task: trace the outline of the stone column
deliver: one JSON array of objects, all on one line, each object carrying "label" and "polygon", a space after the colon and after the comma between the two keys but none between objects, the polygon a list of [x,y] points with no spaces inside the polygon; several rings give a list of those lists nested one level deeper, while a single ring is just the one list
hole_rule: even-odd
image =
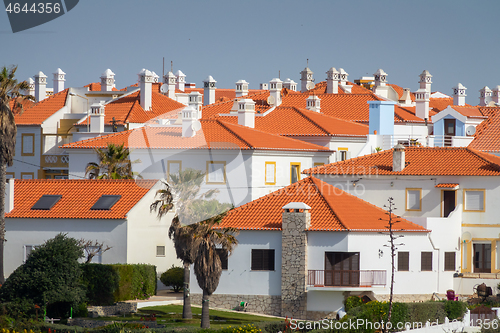
[{"label": "stone column", "polygon": [[282,256],[281,279],[281,315],[299,319],[306,319],[307,311],[307,295],[306,291],[307,275],[307,234],[306,230],[310,225],[310,215],[309,211],[310,207],[304,203],[292,202],[283,207],[285,211],[282,216]]}]

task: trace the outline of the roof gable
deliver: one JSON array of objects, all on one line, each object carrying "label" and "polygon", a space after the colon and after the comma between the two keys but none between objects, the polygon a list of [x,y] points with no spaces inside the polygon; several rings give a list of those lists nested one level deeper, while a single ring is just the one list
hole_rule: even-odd
[{"label": "roof gable", "polygon": [[58,111],[65,106],[69,89],[64,90],[46,98],[37,103],[33,106],[26,110],[21,114],[15,114],[15,121],[17,125],[40,125],[47,119]]}]

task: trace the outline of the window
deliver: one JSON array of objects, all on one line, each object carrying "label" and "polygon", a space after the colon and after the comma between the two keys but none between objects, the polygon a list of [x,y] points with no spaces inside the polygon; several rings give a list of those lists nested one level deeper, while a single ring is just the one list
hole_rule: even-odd
[{"label": "window", "polygon": [[432,271],[432,252],[421,252],[421,271]]},{"label": "window", "polygon": [[251,256],[251,270],[264,270],[273,271],[275,268],[275,249],[252,249]]},{"label": "window", "polygon": [[207,178],[206,182],[208,183],[221,184],[225,184],[226,180],[225,167],[225,162],[217,161],[207,161]]},{"label": "window", "polygon": [[40,245],[24,245],[24,262],[26,262],[26,261],[33,250],[37,248]]},{"label": "window", "polygon": [[34,156],[35,135],[36,134],[22,134],[22,140],[21,145],[22,143],[21,154],[23,156]]},{"label": "window", "polygon": [[170,179],[170,174],[179,174],[179,173],[182,169],[181,170],[182,162],[180,161],[168,161],[167,164],[167,179]]},{"label": "window", "polygon": [[445,256],[444,269],[446,271],[455,271],[455,252],[445,252]]},{"label": "window", "polygon": [[338,153],[337,157],[338,161],[342,161],[346,160],[350,158],[350,151],[349,153],[348,148],[343,148],[339,147],[338,149]]},{"label": "window", "polygon": [[268,185],[275,185],[276,183],[276,162],[265,162],[265,184]]},{"label": "window", "polygon": [[409,211],[421,211],[421,189],[417,188],[407,188],[406,191],[406,210]]},{"label": "window", "polygon": [[98,200],[91,208],[91,210],[110,210],[116,203],[121,197],[121,195],[102,195]]},{"label": "window", "polygon": [[409,271],[409,252],[398,252],[398,271]]},{"label": "window", "polygon": [[217,254],[218,254],[221,261],[221,265],[223,270],[227,270],[228,268],[228,251],[225,249],[219,248],[221,249],[216,249]]},{"label": "window", "polygon": [[300,163],[291,163],[290,166],[290,178],[291,184],[292,184],[300,180]]},{"label": "window", "polygon": [[21,179],[34,179],[34,173],[21,172]]},{"label": "window", "polygon": [[49,210],[63,197],[60,195],[44,195],[32,206],[31,210]]},{"label": "window", "polygon": [[484,201],[485,195],[485,190],[481,189],[464,189],[464,211],[485,211]]},{"label": "window", "polygon": [[165,246],[157,246],[156,249],[156,256],[159,257],[164,257],[165,255]]}]

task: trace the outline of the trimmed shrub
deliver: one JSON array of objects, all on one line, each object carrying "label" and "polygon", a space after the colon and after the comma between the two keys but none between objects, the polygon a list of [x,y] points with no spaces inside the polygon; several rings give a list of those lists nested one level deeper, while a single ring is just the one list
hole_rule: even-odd
[{"label": "trimmed shrub", "polygon": [[166,286],[170,286],[172,287],[174,292],[178,292],[183,289],[184,279],[184,270],[182,267],[178,267],[172,266],[172,268],[168,269],[166,272],[162,273],[160,277],[160,281]]},{"label": "trimmed shrub", "polygon": [[114,293],[114,298],[115,302],[137,299],[146,299],[156,294],[156,280],[157,282],[156,268],[154,265],[142,264],[113,264],[115,265],[110,265],[116,272],[119,278],[118,282],[119,284],[118,288]]},{"label": "trimmed shrub", "polygon": [[346,312],[353,308],[360,306],[363,304],[361,297],[357,296],[350,296],[344,300],[344,308]]},{"label": "trimmed shrub", "polygon": [[467,310],[467,304],[463,302],[457,301],[444,301],[444,309],[448,318],[448,319],[452,320],[462,318]]},{"label": "trimmed shrub", "polygon": [[114,294],[119,286],[119,277],[117,271],[110,265],[95,264],[90,263],[86,264],[82,264],[81,266],[83,274],[83,283],[86,288],[86,294],[88,305],[96,305],[103,306],[115,304]]},{"label": "trimmed shrub", "polygon": [[436,322],[436,320],[440,323],[444,323],[446,315],[444,308],[444,302],[427,301],[429,302],[415,303],[408,303],[408,317],[407,322],[414,323],[416,322],[425,324],[426,321]]}]

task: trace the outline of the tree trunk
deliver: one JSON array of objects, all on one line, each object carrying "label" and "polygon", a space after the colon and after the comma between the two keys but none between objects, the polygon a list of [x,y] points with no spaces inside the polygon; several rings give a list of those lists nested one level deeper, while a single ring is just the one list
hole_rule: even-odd
[{"label": "tree trunk", "polygon": [[190,266],[188,263],[184,263],[184,279],[183,300],[183,319],[192,319],[192,315],[190,299],[190,288],[189,290],[190,282]]},{"label": "tree trunk", "polygon": [[6,170],[7,166],[2,157],[0,155],[0,285],[3,285],[5,281],[4,272],[4,254],[5,232],[5,200],[6,178]]},{"label": "tree trunk", "polygon": [[208,293],[205,290],[203,291],[202,306],[201,329],[202,328],[210,328],[209,308],[209,297]]}]

